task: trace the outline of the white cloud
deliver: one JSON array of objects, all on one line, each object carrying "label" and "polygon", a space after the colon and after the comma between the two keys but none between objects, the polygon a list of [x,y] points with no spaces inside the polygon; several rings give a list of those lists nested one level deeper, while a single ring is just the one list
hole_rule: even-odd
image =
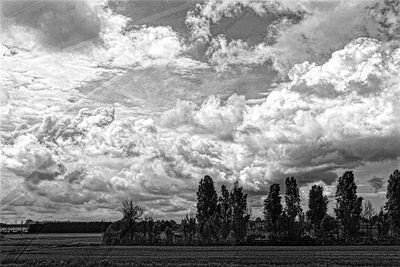
[{"label": "white cloud", "polygon": [[[206,64],[187,57],[185,40],[169,27],[139,27],[126,32],[122,30],[128,21],[126,17],[102,10],[97,13],[100,25],[96,41],[87,46],[78,46],[76,51],[45,50],[35,33],[36,29],[26,31],[23,23],[13,25],[1,51],[4,61],[2,77],[4,86],[0,98],[6,105],[2,108],[1,167],[7,177],[22,177],[25,186],[37,201],[37,213],[58,209],[57,203],[65,203],[70,211],[78,213],[86,208],[89,212],[96,207],[113,210],[121,199],[133,198],[143,203],[155,214],[180,214],[191,207],[198,180],[206,174],[211,175],[218,185],[239,179],[247,191],[255,195],[263,194],[270,183],[294,175],[306,191],[311,183],[318,182],[330,190],[339,170],[398,160],[400,153],[400,101],[399,81],[400,50],[395,40],[398,21],[391,8],[384,19],[368,2],[283,2],[279,7],[275,2],[243,1],[208,1],[188,16],[188,23],[193,26],[193,35],[209,40]],[[152,98],[160,98],[157,103],[178,99],[176,105],[163,113],[161,108],[152,113],[136,102],[129,108],[117,104],[97,109],[83,109],[74,116],[60,112],[83,95],[75,89],[85,84],[95,84],[107,75],[119,74],[130,68],[145,69],[126,89],[128,95],[144,94],[150,103]],[[243,40],[230,40],[225,36],[211,37],[211,25],[243,12],[240,2],[261,16],[283,12],[288,19],[275,24],[277,32],[275,45],[266,41],[252,46]],[[244,81],[254,78],[258,92],[267,90],[268,84],[257,80],[257,74],[219,76],[220,80],[203,81],[212,77],[208,63],[218,72],[226,72],[236,68],[250,70],[266,61],[285,68],[290,80],[270,89],[264,98],[253,101]],[[299,10],[305,12],[302,21],[292,21],[289,17]],[[95,96],[84,103],[98,107]],[[388,27],[378,32],[377,21]],[[27,40],[25,48],[19,46],[23,37]],[[11,131],[21,121],[27,123]],[[378,38],[357,38],[366,35]]]},{"label": "white cloud", "polygon": [[[398,6],[390,2],[372,1],[272,1],[268,0],[262,1],[240,0],[224,1],[214,0],[198,4],[187,17],[187,23],[192,31],[193,38],[201,43],[208,42],[208,56],[216,70],[225,71],[237,65],[245,69],[271,61],[273,66],[284,74],[292,68],[293,64],[309,61],[319,63],[325,62],[333,52],[340,49],[351,40],[361,37],[370,37],[385,41],[399,36]],[[253,45],[247,44],[245,39],[228,40],[225,36],[212,36],[212,27],[221,23],[227,18],[236,18],[236,22],[240,24],[240,19],[243,14],[247,14],[250,10],[261,17],[271,17],[271,21],[265,22],[265,40]],[[250,32],[252,25],[247,25]]]},{"label": "white cloud", "polygon": [[[313,179],[324,172],[329,172],[342,167],[353,168],[367,161],[371,162],[398,158],[400,149],[399,126],[399,111],[396,104],[399,99],[399,95],[397,79],[398,73],[399,48],[395,45],[390,46],[373,39],[361,38],[347,44],[345,48],[334,53],[331,59],[322,65],[304,63],[296,66],[290,71],[291,82],[281,86],[271,92],[263,103],[254,105],[246,105],[242,101],[238,106],[229,101],[222,105],[219,100],[211,98],[198,107],[191,103],[179,102],[176,108],[165,113],[162,120],[166,126],[175,127],[179,126],[195,133],[204,129],[223,141],[227,134],[220,134],[222,129],[226,129],[235,142],[250,149],[253,153],[261,158],[256,161],[251,160],[248,166],[241,170],[241,179],[256,184],[255,180],[268,180],[288,174],[310,174],[302,179]],[[331,173],[326,173],[327,181],[331,182],[333,177]]]},{"label": "white cloud", "polygon": [[35,136],[29,134],[27,135],[19,136],[15,141],[14,145],[8,146],[3,146],[2,161],[5,168],[15,173],[16,175],[21,176],[31,183],[36,184],[46,180],[52,180],[59,175],[63,174],[65,171],[65,167],[58,155],[53,153],[52,149],[45,146],[38,141]]},{"label": "white cloud", "polygon": [[218,97],[212,96],[208,99],[198,108],[194,103],[186,101],[178,101],[175,108],[165,112],[161,118],[161,124],[171,128],[182,125],[192,126],[198,130],[215,135],[223,139],[232,139],[232,136],[237,126],[241,124],[246,103],[244,96],[233,95],[228,98],[223,105]]}]

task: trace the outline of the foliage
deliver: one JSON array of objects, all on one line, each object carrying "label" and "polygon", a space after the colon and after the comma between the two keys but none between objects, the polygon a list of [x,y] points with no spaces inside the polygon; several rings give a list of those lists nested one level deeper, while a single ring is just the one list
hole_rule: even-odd
[{"label": "foliage", "polygon": [[132,200],[128,201],[123,201],[121,204],[121,211],[123,215],[123,220],[125,220],[131,224],[135,222],[140,219],[144,212],[144,208],[140,206],[135,204]]},{"label": "foliage", "polygon": [[393,231],[398,238],[400,237],[400,171],[397,169],[390,175],[387,190],[387,201],[385,207],[388,215],[388,219]]},{"label": "foliage", "polygon": [[187,214],[185,218],[181,220],[181,226],[183,234],[184,242],[187,244],[193,244],[194,241],[196,237],[197,227],[196,222],[196,218],[188,214]]},{"label": "foliage", "polygon": [[243,242],[246,236],[247,223],[250,217],[247,213],[247,194],[243,194],[243,188],[239,186],[238,180],[236,181],[230,195],[232,210],[232,226],[233,236],[236,242],[236,243]]},{"label": "foliage", "polygon": [[300,202],[300,198],[299,191],[296,180],[294,177],[288,177],[285,182],[286,184],[286,191],[285,198],[286,208],[285,210],[290,221],[295,221],[296,217],[300,216],[302,212],[302,208]]},{"label": "foliage", "polygon": [[264,201],[264,215],[266,222],[267,229],[271,231],[272,233],[273,238],[274,238],[278,228],[278,221],[280,217],[282,212],[282,208],[280,192],[280,188],[279,184],[271,184],[268,196]]},{"label": "foliage", "polygon": [[371,239],[372,241],[372,230],[377,221],[376,214],[377,216],[376,212],[373,207],[371,202],[369,201],[364,201],[361,215],[362,219],[365,223],[367,227],[367,235],[370,241]]},{"label": "foliage", "polygon": [[326,214],[322,220],[321,219],[320,227],[322,235],[322,238],[324,242],[335,240],[337,233],[338,227],[337,222],[334,217],[330,216],[331,215]]},{"label": "foliage", "polygon": [[219,196],[218,203],[218,207],[220,223],[220,232],[222,240],[226,240],[229,235],[231,230],[232,218],[232,208],[230,195],[228,190],[225,185],[221,185],[221,195]]},{"label": "foliage", "polygon": [[310,222],[315,232],[319,232],[321,222],[326,215],[328,202],[328,198],[327,197],[323,195],[323,187],[319,185],[313,185],[310,191],[309,192],[308,207],[309,209],[306,213],[307,218]]},{"label": "foliage", "polygon": [[357,196],[357,187],[354,181],[354,176],[352,171],[346,171],[339,179],[337,187],[336,196],[337,205],[334,210],[345,241],[348,242],[355,239],[358,234],[360,220],[361,216],[362,206],[362,198]]},{"label": "foliage", "polygon": [[196,216],[187,214],[182,220],[180,225],[173,221],[159,221],[150,216],[141,220],[144,209],[131,201],[126,201],[122,203],[123,218],[109,226],[103,236],[103,244],[138,245],[190,245],[261,244],[296,245],[305,244],[309,245],[316,244],[336,245],[345,242],[349,244],[372,244],[376,242],[383,244],[397,244],[399,240],[396,225],[398,213],[399,172],[397,169],[390,177],[387,196],[388,200],[385,206],[386,214],[382,208],[377,216],[370,201],[363,202],[362,198],[357,196],[357,187],[354,180],[353,172],[347,170],[339,179],[336,192],[336,206],[334,210],[335,217],[327,214],[328,198],[324,196],[323,187],[318,185],[313,185],[309,191],[308,210],[305,217],[300,202],[299,190],[295,177],[286,178],[285,202],[286,206],[284,210],[281,203],[280,184],[271,184],[268,194],[264,201],[264,222],[259,218],[254,221],[250,220],[247,203],[247,195],[239,184],[235,182],[230,192],[225,185],[221,185],[221,193],[219,197],[214,187],[214,181],[209,175],[200,180],[197,195],[197,211]]},{"label": "foliage", "polygon": [[202,180],[201,178],[199,185],[197,193],[197,212],[196,216],[199,226],[199,230],[200,236],[204,242],[211,242],[212,240],[217,238],[218,232],[216,222],[218,217],[217,210],[217,205],[218,197],[215,189],[213,180],[210,176],[206,175]]},{"label": "foliage", "polygon": [[299,239],[300,237],[301,231],[298,219],[302,216],[302,209],[300,201],[299,188],[298,190],[296,179],[293,177],[287,177],[285,181],[286,186],[285,201],[286,206],[285,211],[288,220],[286,226],[287,230],[286,233],[286,239]]},{"label": "foliage", "polygon": [[381,209],[378,215],[377,219],[377,223],[379,239],[384,239],[387,237],[389,230],[389,225],[388,214],[386,213]]},{"label": "foliage", "polygon": [[66,221],[64,222],[34,222],[29,225],[28,232],[31,233],[101,233],[105,231],[113,222],[72,222]]}]

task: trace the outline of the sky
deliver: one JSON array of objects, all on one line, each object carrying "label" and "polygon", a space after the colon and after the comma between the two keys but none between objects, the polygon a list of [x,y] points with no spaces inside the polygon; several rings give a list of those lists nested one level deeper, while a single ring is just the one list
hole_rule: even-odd
[{"label": "sky", "polygon": [[61,1],[1,1],[0,178],[0,221],[11,222],[18,220],[120,220],[119,202],[132,199],[146,208],[146,214],[161,219],[180,219],[186,214],[195,212],[195,193],[200,179],[206,175],[213,177],[218,192],[222,183],[229,187],[238,180],[248,195],[248,203],[253,217],[261,216],[263,201],[272,183],[279,183],[283,194],[285,177],[296,177],[300,190],[302,205],[306,209],[308,192],[313,184],[322,185],[330,201],[330,213],[333,207],[337,179],[347,170],[354,170],[359,195],[372,202],[377,211],[384,204],[388,177],[400,164],[400,7],[397,1],[221,0],[197,1],[182,0],[122,1],[113,0]]}]

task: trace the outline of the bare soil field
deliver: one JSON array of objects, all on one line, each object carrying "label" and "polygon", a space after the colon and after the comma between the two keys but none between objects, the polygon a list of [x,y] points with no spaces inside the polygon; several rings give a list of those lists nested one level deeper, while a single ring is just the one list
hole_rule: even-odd
[{"label": "bare soil field", "polygon": [[101,236],[93,234],[71,234],[67,235],[53,234],[41,235],[26,235],[22,236],[8,235],[0,241],[1,260],[0,265],[21,266],[161,266],[165,267],[170,266],[400,266],[400,246],[336,246],[314,247],[310,246],[274,247],[185,247],[103,246],[99,244]]}]

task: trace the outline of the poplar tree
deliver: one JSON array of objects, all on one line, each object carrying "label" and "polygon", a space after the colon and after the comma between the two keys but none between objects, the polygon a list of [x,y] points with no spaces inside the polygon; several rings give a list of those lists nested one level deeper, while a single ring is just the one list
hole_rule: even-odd
[{"label": "poplar tree", "polygon": [[294,222],[296,218],[296,217],[300,216],[302,212],[302,208],[300,202],[300,198],[299,191],[296,180],[294,177],[288,177],[285,182],[286,184],[286,195],[285,193],[286,212],[289,219]]},{"label": "poplar tree", "polygon": [[223,240],[226,240],[229,234],[231,229],[232,217],[232,212],[230,195],[228,190],[225,185],[221,185],[221,194],[218,201],[218,207],[220,222],[220,228],[221,236]]},{"label": "poplar tree", "polygon": [[199,229],[200,235],[203,241],[210,242],[212,239],[217,237],[216,220],[218,215],[217,212],[217,205],[218,197],[215,189],[213,180],[210,176],[206,175],[203,179],[200,180],[197,193],[197,206],[196,204],[197,212],[196,217],[199,225]]},{"label": "poplar tree", "polygon": [[243,188],[239,186],[238,180],[236,181],[232,190],[230,197],[232,208],[232,229],[234,238],[237,243],[242,241],[246,238],[247,223],[249,219],[249,215],[247,213],[247,194],[243,194]]},{"label": "poplar tree", "polygon": [[264,216],[266,223],[267,228],[272,234],[272,236],[275,240],[278,230],[278,221],[282,213],[282,208],[280,192],[280,188],[279,184],[272,184],[270,187],[269,193],[267,197],[264,201]]},{"label": "poplar tree", "polygon": [[313,185],[310,191],[309,192],[308,207],[309,209],[306,213],[307,218],[310,222],[313,227],[314,231],[318,233],[319,232],[321,223],[327,212],[328,199],[327,197],[323,195],[323,187],[318,185]]},{"label": "poplar tree", "polygon": [[386,209],[389,222],[394,234],[399,238],[400,236],[400,171],[397,169],[390,175],[387,190],[387,201],[385,205],[385,209]]},{"label": "poplar tree", "polygon": [[285,182],[286,184],[285,202],[286,204],[285,213],[287,216],[288,222],[287,228],[288,238],[298,238],[301,231],[295,231],[300,230],[296,222],[296,218],[300,218],[302,214],[302,208],[300,202],[300,198],[299,191],[295,177],[288,177]]},{"label": "poplar tree", "polygon": [[336,199],[337,203],[334,211],[344,238],[346,242],[357,237],[359,229],[359,225],[361,216],[362,208],[362,198],[357,196],[357,187],[354,181],[354,176],[352,171],[346,171],[339,179],[336,192]]}]

